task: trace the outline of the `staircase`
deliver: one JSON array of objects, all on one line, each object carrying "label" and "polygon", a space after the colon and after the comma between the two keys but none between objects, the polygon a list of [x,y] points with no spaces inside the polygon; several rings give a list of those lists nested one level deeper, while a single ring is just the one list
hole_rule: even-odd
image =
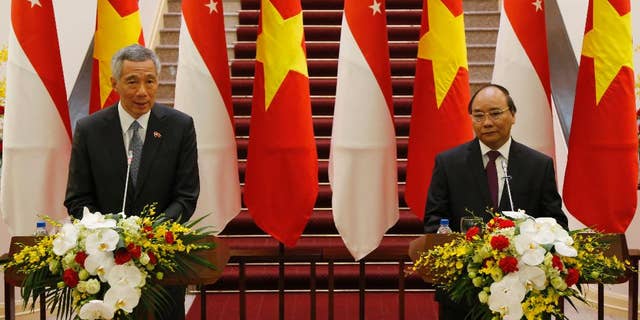
[{"label": "staircase", "polygon": [[[332,221],[330,186],[327,173],[341,24],[343,0],[302,0],[314,129],[319,159],[319,176],[320,186],[314,212],[294,250],[321,248],[345,247]],[[422,233],[422,223],[407,207],[403,197],[406,172],[406,162],[414,76],[422,8],[422,0],[386,0],[397,147],[400,218],[397,224],[387,232],[380,247],[408,247],[408,242]],[[259,7],[259,0],[238,0],[225,3],[230,64],[240,176],[243,183],[247,151]],[[491,79],[499,19],[499,0],[463,0],[471,87],[473,93],[479,86],[489,83]],[[168,0],[168,10],[164,17],[164,27],[160,32],[160,45],[155,48],[163,62],[160,85],[157,96],[158,101],[172,106],[177,61],[180,18],[180,0]],[[221,235],[232,249],[278,248],[278,243],[258,228],[245,208],[226,228]],[[267,295],[278,288],[278,257],[274,256],[270,261],[248,265],[246,272],[246,288],[254,295]],[[398,286],[397,260],[384,262],[367,263],[366,289],[368,293],[383,293]],[[288,263],[285,270],[285,287],[287,291],[309,291],[309,262]],[[335,289],[347,293],[357,290],[359,263],[345,262],[335,265]],[[219,297],[231,295],[238,287],[238,265],[232,264],[227,267],[221,280],[209,289],[211,293],[218,293]],[[417,301],[431,300],[432,293],[424,291],[427,286],[418,278],[408,277],[405,288],[418,294]],[[319,264],[316,275],[320,292],[327,289],[327,264]],[[429,311],[417,308],[415,317]],[[287,308],[298,303],[287,300]],[[265,315],[258,312],[258,318],[263,319]],[[356,318],[348,315],[345,319]]]}]

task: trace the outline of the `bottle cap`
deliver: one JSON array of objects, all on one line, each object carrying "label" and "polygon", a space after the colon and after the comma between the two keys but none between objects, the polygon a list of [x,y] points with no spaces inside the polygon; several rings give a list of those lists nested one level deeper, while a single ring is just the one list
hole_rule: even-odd
[{"label": "bottle cap", "polygon": [[36,227],[39,228],[45,228],[46,226],[46,222],[44,221],[37,221],[36,223]]},{"label": "bottle cap", "polygon": [[444,224],[448,225],[449,223],[449,219],[445,218],[441,218],[440,223],[440,224]]}]

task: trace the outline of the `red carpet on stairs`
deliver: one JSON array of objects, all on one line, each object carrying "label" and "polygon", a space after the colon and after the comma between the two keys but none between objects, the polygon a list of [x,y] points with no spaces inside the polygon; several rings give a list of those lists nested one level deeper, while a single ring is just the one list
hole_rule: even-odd
[{"label": "red carpet on stairs", "polygon": [[[365,305],[365,320],[389,320],[398,319],[398,297],[396,293],[368,292],[366,296]],[[239,301],[237,293],[217,293],[207,295],[207,320],[230,320],[239,319]],[[247,320],[278,320],[278,293],[249,293],[247,297]],[[427,294],[407,292],[405,296],[405,319],[419,319],[424,320],[437,319],[437,311],[438,307],[432,292]],[[334,320],[346,320],[359,319],[359,301],[357,292],[335,293],[334,300]],[[308,293],[285,293],[285,320],[299,320],[310,319],[310,301]],[[328,302],[326,293],[318,293],[316,305],[316,320],[328,320]],[[200,320],[200,298],[198,295],[187,314],[186,320]]]},{"label": "red carpet on stairs", "polygon": [[[304,11],[304,29],[312,108],[313,128],[317,146],[319,191],[314,211],[299,242],[292,250],[315,252],[320,248],[345,248],[333,222],[332,195],[328,177],[328,162],[333,120],[341,24],[344,0],[300,0]],[[404,200],[409,131],[423,0],[385,0],[384,5],[387,16],[395,130],[397,139],[398,180],[400,220],[388,231],[379,248],[406,248],[409,242],[423,233],[422,222],[408,207]],[[236,139],[240,180],[244,183],[254,77],[260,0],[239,0],[240,9],[235,12],[226,5],[228,36],[227,44],[232,48],[230,66]],[[499,0],[464,0],[467,47],[472,91],[491,80],[492,69],[500,15]],[[255,262],[248,262],[244,273],[246,289],[261,292],[248,294],[246,301],[246,319],[278,319],[278,293],[272,292],[278,288],[278,255]],[[398,293],[379,291],[398,288],[398,258],[387,261],[367,261],[365,279],[367,286],[365,319],[398,319]],[[178,54],[179,29],[181,22],[181,0],[167,0],[168,11],[164,16],[165,27],[161,30],[160,45],[155,47],[170,72],[164,73],[158,93],[158,101],[172,105]],[[207,286],[207,319],[239,319],[239,263],[230,263],[224,270],[222,276],[216,284]],[[277,241],[265,234],[254,222],[244,205],[243,211],[229,223],[219,236],[239,256],[246,250],[279,248]],[[415,275],[405,278],[404,288],[416,291],[406,293],[404,319],[437,319],[437,308],[431,288]],[[310,261],[293,261],[286,264],[284,283],[286,290],[291,291],[309,289]],[[356,290],[359,284],[359,264],[351,260],[345,261],[340,258],[334,268],[334,284],[337,289]],[[334,319],[359,319],[358,292],[336,292],[334,299]],[[309,293],[286,293],[285,319],[310,319]],[[328,289],[328,261],[317,261],[316,283],[318,290]],[[316,305],[316,319],[329,319],[327,291],[318,294]],[[198,296],[187,314],[187,319],[200,319],[200,300]]]}]

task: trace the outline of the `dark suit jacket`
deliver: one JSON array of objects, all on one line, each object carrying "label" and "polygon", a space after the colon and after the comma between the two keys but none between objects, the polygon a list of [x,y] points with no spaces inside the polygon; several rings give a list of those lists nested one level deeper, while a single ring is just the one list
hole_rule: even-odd
[{"label": "dark suit jacket", "polygon": [[[137,188],[129,185],[125,212],[129,215],[138,215],[146,204],[157,203],[157,212],[164,212],[169,217],[175,219],[181,216],[181,221],[189,220],[194,211],[199,193],[199,179],[195,130],[192,118],[184,113],[156,103],[151,110],[145,137],[139,170]],[[121,211],[126,176],[127,164],[123,135],[116,104],[93,114],[78,121],[74,133],[65,203],[70,215],[81,219],[83,207],[87,207],[92,211],[99,211],[103,213],[116,213]]]},{"label": "dark suit jacket", "polygon": [[[451,228],[455,231],[459,230],[460,217],[472,215],[467,210],[478,216],[482,216],[486,221],[490,218],[485,209],[492,207],[485,170],[483,165],[479,142],[477,138],[469,142],[440,153],[436,157],[426,206],[424,223],[426,232],[436,232],[441,217],[449,218]],[[536,217],[554,217],[560,225],[567,228],[567,219],[561,208],[562,201],[557,189],[553,162],[551,158],[539,152],[512,140],[509,153],[508,168],[508,173],[512,178],[510,182],[512,195],[515,209],[525,209],[527,214]],[[504,187],[498,211],[511,210],[506,186]]]}]

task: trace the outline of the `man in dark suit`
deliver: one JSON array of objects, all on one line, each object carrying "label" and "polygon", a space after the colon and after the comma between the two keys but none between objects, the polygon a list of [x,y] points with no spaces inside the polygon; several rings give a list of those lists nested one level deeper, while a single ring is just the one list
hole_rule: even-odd
[{"label": "man in dark suit", "polygon": [[[553,160],[549,157],[511,139],[511,128],[515,121],[516,107],[507,89],[499,85],[491,84],[478,90],[470,100],[468,110],[472,118],[472,123],[476,138],[471,141],[443,152],[436,156],[426,207],[424,220],[425,232],[436,232],[441,218],[449,218],[451,229],[459,231],[461,217],[473,215],[480,216],[487,222],[491,216],[486,210],[497,211],[512,210],[508,193],[504,181],[503,165],[507,167],[507,172],[510,177],[510,185],[514,209],[525,209],[527,214],[536,217],[554,217],[560,225],[567,228],[567,219],[561,208],[562,201],[557,189]],[[436,296],[440,302],[440,319],[453,320],[464,319],[469,309],[461,304],[455,304],[439,291]],[[491,157],[495,161],[494,180],[489,179]]]},{"label": "man in dark suit", "polygon": [[[112,87],[120,96],[120,102],[78,121],[74,132],[65,205],[72,216],[82,218],[83,207],[104,213],[121,213],[127,172],[127,162],[131,161],[125,209],[127,215],[138,215],[145,205],[156,203],[157,212],[163,212],[172,220],[187,221],[193,213],[199,193],[199,181],[195,130],[192,118],[182,112],[155,103],[155,96],[158,86],[159,60],[153,51],[138,45],[132,45],[119,50],[112,59]],[[165,319],[184,319],[185,287],[166,287],[176,302],[171,315],[166,315]]]}]

